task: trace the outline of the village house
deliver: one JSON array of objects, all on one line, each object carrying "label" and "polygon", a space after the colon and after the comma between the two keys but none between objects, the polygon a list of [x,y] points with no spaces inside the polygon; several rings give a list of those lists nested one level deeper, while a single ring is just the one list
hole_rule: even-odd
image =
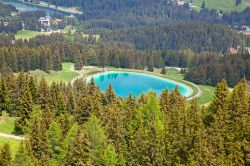
[{"label": "village house", "polygon": [[39,21],[41,24],[41,26],[45,28],[46,27],[50,27],[52,23],[52,18],[49,16],[44,16],[46,17],[41,17],[39,20]]},{"label": "village house", "polygon": [[237,54],[238,53],[238,49],[234,48],[235,47],[230,47],[228,50],[229,53],[232,54]]}]

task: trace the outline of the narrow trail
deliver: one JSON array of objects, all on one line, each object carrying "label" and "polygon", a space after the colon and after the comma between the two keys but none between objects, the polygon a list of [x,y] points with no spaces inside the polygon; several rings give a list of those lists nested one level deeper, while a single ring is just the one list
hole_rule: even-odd
[{"label": "narrow trail", "polygon": [[84,70],[76,70],[74,69],[74,65],[72,65],[70,70],[74,72],[76,72],[80,75],[71,80],[71,84],[72,84],[78,79],[84,78],[83,77],[84,72],[85,74]]},{"label": "narrow trail", "polygon": [[26,138],[22,136],[19,136],[11,134],[0,133],[0,137],[12,138],[13,139],[19,140],[23,140]]}]

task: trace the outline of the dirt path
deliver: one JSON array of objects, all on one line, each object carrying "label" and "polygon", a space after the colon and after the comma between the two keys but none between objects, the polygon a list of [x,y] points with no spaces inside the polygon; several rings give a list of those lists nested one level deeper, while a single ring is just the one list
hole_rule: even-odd
[{"label": "dirt path", "polygon": [[74,65],[72,65],[70,70],[74,72],[76,72],[80,75],[71,80],[71,84],[72,84],[78,79],[79,79],[83,78],[84,70],[76,70],[74,69]]},{"label": "dirt path", "polygon": [[26,138],[22,136],[20,136],[10,134],[0,133],[0,137],[13,138],[11,139],[23,140]]}]

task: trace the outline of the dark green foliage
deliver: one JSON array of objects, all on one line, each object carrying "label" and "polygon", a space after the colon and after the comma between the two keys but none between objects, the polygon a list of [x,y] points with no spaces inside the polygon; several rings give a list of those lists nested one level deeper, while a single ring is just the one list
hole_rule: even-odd
[{"label": "dark green foliage", "polygon": [[[142,95],[137,99],[131,95],[123,99],[116,96],[110,85],[106,93],[101,92],[95,85],[93,80],[87,85],[81,80],[77,80],[73,85],[53,84],[49,87],[43,79],[38,86],[38,100],[37,104],[32,103],[32,96],[30,91],[27,98],[23,96],[29,88],[28,82],[31,78],[22,73],[15,80],[19,89],[17,96],[25,102],[13,102],[14,107],[21,108],[20,117],[25,121],[18,121],[17,126],[20,125],[27,138],[20,146],[13,163],[20,166],[37,165],[126,165],[224,165],[249,165],[249,122],[249,97],[245,80],[240,81],[231,93],[224,80],[217,85],[214,99],[209,106],[201,109],[195,101],[188,103],[181,94],[177,87],[171,92],[167,90],[163,91],[159,99],[153,91]],[[17,87],[9,86],[9,82],[5,82],[10,91]],[[13,161],[8,157],[0,160]],[[75,100],[75,104],[67,103]],[[41,96],[47,96],[48,100]],[[3,76],[3,80],[8,79]],[[27,100],[31,100],[28,105]]]},{"label": "dark green foliage", "polygon": [[67,151],[65,159],[65,165],[70,166],[87,166],[91,165],[90,154],[90,150],[89,139],[85,131],[80,129],[79,129],[76,136],[69,145],[68,151]]},{"label": "dark green foliage", "polygon": [[164,66],[161,71],[162,72],[160,73],[165,75],[166,74],[166,70]]}]

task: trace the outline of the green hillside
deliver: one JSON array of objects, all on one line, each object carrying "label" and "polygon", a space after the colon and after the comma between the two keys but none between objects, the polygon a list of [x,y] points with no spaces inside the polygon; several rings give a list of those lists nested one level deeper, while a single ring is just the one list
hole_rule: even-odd
[{"label": "green hillside", "polygon": [[222,10],[226,12],[237,11],[241,11],[245,9],[246,7],[250,7],[250,0],[242,0],[242,4],[238,6],[235,5],[236,0],[193,0],[193,3],[194,7],[201,7],[203,1],[205,1],[206,7],[208,8],[212,8]]}]

